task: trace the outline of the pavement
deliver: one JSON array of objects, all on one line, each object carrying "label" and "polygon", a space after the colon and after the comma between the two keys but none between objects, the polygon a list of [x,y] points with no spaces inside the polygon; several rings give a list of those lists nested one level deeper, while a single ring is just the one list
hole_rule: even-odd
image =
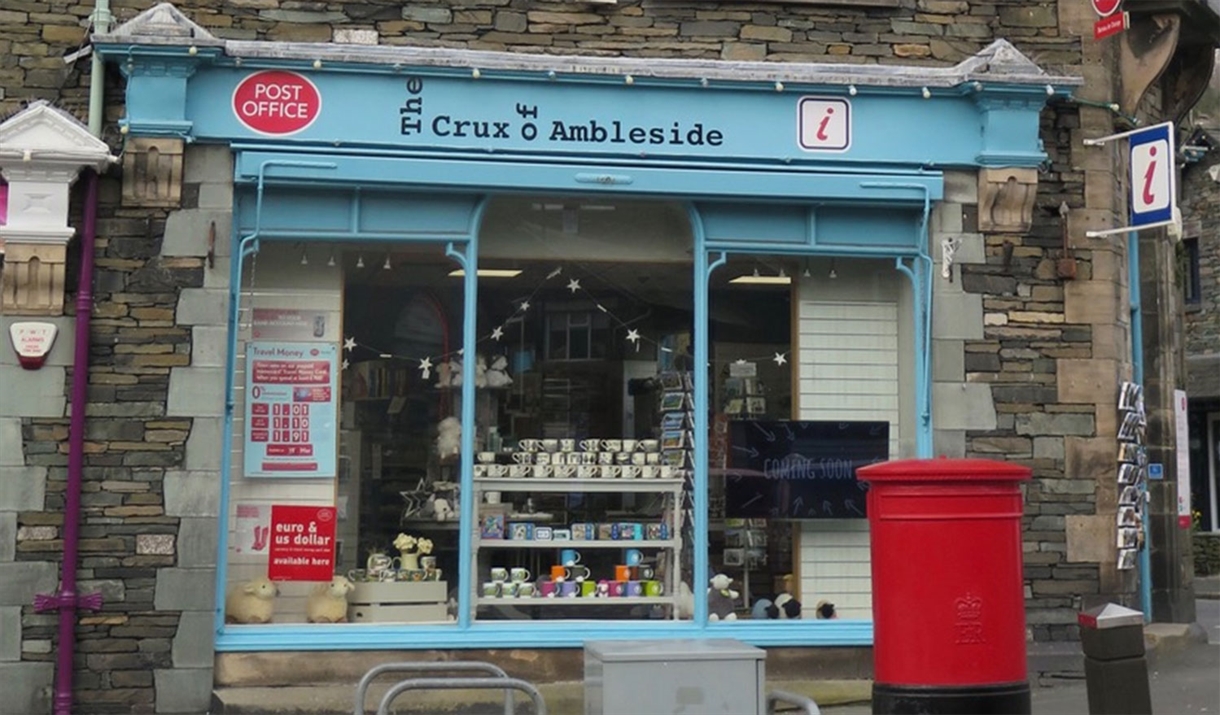
[{"label": "pavement", "polygon": [[[1220,575],[1195,578],[1196,604],[1196,624],[1151,624],[1145,627],[1146,658],[1153,713],[1160,715],[1220,714]],[[1032,715],[1081,715],[1089,713],[1086,685],[1083,675],[1083,659],[1078,642],[1029,645]],[[857,702],[838,705],[820,700],[821,711],[827,715],[863,715],[872,713],[869,702]]]},{"label": "pavement", "polygon": [[[1145,627],[1146,663],[1154,714],[1161,715],[1220,714],[1220,575],[1195,579],[1197,624],[1151,624]],[[1089,712],[1080,642],[1028,644],[1032,715],[1081,715]],[[230,692],[228,705],[212,709],[212,715],[339,715],[350,711],[351,686],[310,688],[251,688]],[[768,681],[767,690],[778,689],[812,697],[826,715],[871,715],[871,680],[805,680],[801,681]],[[400,713],[502,713],[489,691],[472,692],[468,707],[455,707],[451,691],[439,691],[403,698]],[[583,683],[556,683],[539,686],[552,715],[583,712]],[[379,702],[383,684],[373,686],[368,703]]]}]

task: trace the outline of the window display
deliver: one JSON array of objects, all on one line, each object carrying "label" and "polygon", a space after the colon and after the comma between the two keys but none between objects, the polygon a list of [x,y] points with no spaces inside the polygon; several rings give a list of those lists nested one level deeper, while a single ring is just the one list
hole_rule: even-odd
[{"label": "window display", "polygon": [[[812,279],[810,263],[764,256],[733,256],[709,281],[708,482],[696,483],[693,240],[682,207],[658,202],[580,203],[505,198],[490,203],[480,234],[476,303],[466,311],[465,273],[439,244],[268,245],[249,261],[243,295],[235,443],[241,447],[231,474],[229,584],[236,623],[368,623],[412,625],[547,620],[664,621],[691,619],[699,597],[718,621],[818,617],[821,612],[868,618],[867,533],[855,468],[894,452],[899,424],[898,276],[869,261],[830,261],[830,280]],[[708,493],[708,573],[695,574],[695,494]],[[471,435],[463,435],[463,413],[473,415]]]}]

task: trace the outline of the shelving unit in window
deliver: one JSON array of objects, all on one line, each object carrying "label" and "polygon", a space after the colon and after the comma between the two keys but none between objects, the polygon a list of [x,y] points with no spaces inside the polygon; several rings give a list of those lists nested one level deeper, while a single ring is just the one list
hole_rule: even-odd
[{"label": "shelving unit in window", "polygon": [[[480,516],[474,532],[471,582],[475,605],[480,609],[507,608],[521,609],[601,607],[616,609],[631,606],[659,606],[668,608],[665,618],[677,618],[677,599],[683,541],[682,534],[682,503],[685,480],[681,477],[645,478],[475,477],[473,497],[480,506]],[[536,584],[535,595],[526,597],[486,597],[480,588],[488,579],[488,567],[528,563],[541,564],[539,571],[549,567],[546,552],[573,549],[594,555],[611,550],[636,549],[657,556],[657,577],[663,585],[663,594],[658,596],[566,597],[544,597],[540,595],[541,584]],[[590,534],[596,538],[548,539],[513,539],[509,527],[514,523],[528,522],[533,515],[502,513],[483,502],[485,492],[498,492],[502,494],[573,495],[651,494],[663,498],[659,516],[639,514],[628,519],[619,518],[617,524],[640,524],[640,529],[624,529],[619,534],[631,531],[631,538],[602,538],[602,533]],[[542,524],[554,530],[571,530],[571,523],[555,521]],[[613,573],[590,572],[589,581],[613,580]],[[486,520],[489,516],[500,524],[489,529]],[[534,581],[548,572],[532,573]],[[501,533],[504,538],[489,537],[488,533]],[[515,552],[519,556],[515,561],[508,557]]]}]

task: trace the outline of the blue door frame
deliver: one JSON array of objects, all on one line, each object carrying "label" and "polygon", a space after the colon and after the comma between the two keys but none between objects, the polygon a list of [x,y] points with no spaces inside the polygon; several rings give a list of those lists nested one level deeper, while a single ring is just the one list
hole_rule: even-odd
[{"label": "blue door frame", "polygon": [[[444,244],[446,253],[464,269],[463,345],[476,345],[478,235],[489,198],[507,191],[570,193],[570,184],[547,165],[531,170],[513,166],[511,186],[482,185],[482,191],[450,203],[470,207],[461,231],[452,217],[418,217],[418,224],[390,234],[363,228],[358,198],[390,185],[421,191],[428,186],[382,182],[370,188],[350,180],[360,177],[359,163],[344,155],[275,153],[261,148],[239,150],[237,168],[239,184],[231,275],[222,467],[222,513],[227,514],[232,463],[235,373],[243,264],[266,241],[402,242]],[[476,621],[473,617],[470,584],[459,588],[457,623],[432,625],[307,624],[225,625],[223,615],[227,565],[228,524],[219,528],[216,625],[217,651],[304,650],[402,648],[577,647],[589,639],[731,636],[760,646],[871,645],[872,622],[863,620],[709,623],[706,599],[699,588],[691,621],[582,621],[576,630],[569,621],[537,622]],[[855,202],[833,197],[833,210],[848,213],[885,208],[914,216],[914,229],[905,233],[871,234],[877,245],[846,245],[818,232],[815,203],[800,207],[809,213],[802,233],[783,234],[764,241],[726,237],[726,228],[709,240],[702,211],[734,202],[758,202],[750,191],[730,195],[714,170],[698,169],[679,181],[693,183],[701,172],[710,176],[703,194],[667,194],[660,183],[645,193],[637,183],[602,188],[603,192],[686,201],[694,242],[694,255],[703,257],[693,262],[696,365],[708,362],[708,286],[711,273],[733,253],[803,256],[890,257],[911,283],[916,346],[917,456],[930,456],[931,434],[927,348],[930,325],[931,260],[926,251],[929,208],[941,192],[941,175],[929,171],[854,176]],[[708,572],[707,429],[707,372],[695,370],[694,574]],[[323,186],[329,191],[351,191],[352,207],[343,221],[301,220],[296,208],[276,213],[275,199]],[[463,361],[461,492],[473,494],[474,361]],[[825,178],[800,174],[769,176],[779,196],[790,195]],[[459,531],[459,574],[472,574],[472,529],[462,527]],[[504,174],[504,165],[488,160],[471,168],[484,178]],[[460,500],[461,524],[473,525],[475,505],[469,498]],[[737,230],[748,237],[749,217]],[[841,175],[821,185],[842,185]],[[334,229],[305,228],[332,224]]]}]

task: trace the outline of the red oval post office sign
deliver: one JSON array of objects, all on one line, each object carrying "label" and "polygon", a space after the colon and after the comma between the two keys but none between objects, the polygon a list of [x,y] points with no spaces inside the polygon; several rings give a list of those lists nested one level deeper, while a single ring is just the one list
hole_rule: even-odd
[{"label": "red oval post office sign", "polygon": [[313,123],[321,111],[321,96],[316,86],[307,78],[297,73],[279,70],[269,70],[251,74],[239,83],[233,93],[233,109],[239,121],[253,131],[271,135],[286,135],[301,131]]},{"label": "red oval post office sign", "polygon": [[1103,17],[1107,17],[1115,12],[1121,4],[1121,0],[1091,0],[1092,7],[1099,16]]}]

